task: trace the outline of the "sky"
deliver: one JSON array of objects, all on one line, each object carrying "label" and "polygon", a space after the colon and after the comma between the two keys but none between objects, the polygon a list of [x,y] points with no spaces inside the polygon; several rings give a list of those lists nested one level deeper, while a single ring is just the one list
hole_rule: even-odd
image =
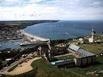
[{"label": "sky", "polygon": [[3,20],[103,20],[103,0],[0,0],[0,18],[1,22]]}]

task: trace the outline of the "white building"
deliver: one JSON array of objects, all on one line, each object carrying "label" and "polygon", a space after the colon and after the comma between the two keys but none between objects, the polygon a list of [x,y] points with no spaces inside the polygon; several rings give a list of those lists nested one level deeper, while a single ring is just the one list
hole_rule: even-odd
[{"label": "white building", "polygon": [[92,27],[91,37],[88,39],[89,43],[94,43],[94,37],[95,33],[93,28]]}]

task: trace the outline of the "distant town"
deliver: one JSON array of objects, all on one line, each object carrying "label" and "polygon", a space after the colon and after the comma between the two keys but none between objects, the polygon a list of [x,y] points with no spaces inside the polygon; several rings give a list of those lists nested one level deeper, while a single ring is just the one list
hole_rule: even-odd
[{"label": "distant town", "polygon": [[[80,77],[103,77],[103,35],[96,32],[94,28],[91,28],[91,32],[87,35],[85,35],[80,37],[64,40],[66,39],[56,40],[51,40],[48,38],[39,37],[26,32],[19,27],[15,24],[5,25],[6,24],[1,24],[0,27],[0,41],[9,40],[14,40],[14,41],[19,39],[20,41],[19,43],[20,47],[18,48],[12,48],[0,49],[0,77],[29,77],[27,76],[34,77],[55,77],[59,76],[56,74],[60,74],[61,76],[59,77],[75,77],[73,76]],[[32,22],[31,24],[33,24]],[[1,43],[0,45],[1,47]]]}]

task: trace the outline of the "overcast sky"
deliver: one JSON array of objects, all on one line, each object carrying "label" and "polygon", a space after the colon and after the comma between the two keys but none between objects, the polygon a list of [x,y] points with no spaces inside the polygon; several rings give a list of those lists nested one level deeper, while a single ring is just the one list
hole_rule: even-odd
[{"label": "overcast sky", "polygon": [[58,20],[56,19],[63,20],[103,20],[103,0],[0,0],[0,20],[40,20],[38,19],[43,20],[41,19],[47,20],[45,19],[54,20]]}]

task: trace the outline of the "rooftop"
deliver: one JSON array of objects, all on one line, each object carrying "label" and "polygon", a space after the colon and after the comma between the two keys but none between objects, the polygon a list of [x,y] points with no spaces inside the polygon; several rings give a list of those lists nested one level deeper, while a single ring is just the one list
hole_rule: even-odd
[{"label": "rooftop", "polygon": [[73,44],[71,44],[70,43],[69,48],[75,51],[77,51],[81,48],[80,47]]},{"label": "rooftop", "polygon": [[69,49],[71,49],[75,52],[78,52],[82,58],[83,57],[94,56],[95,54],[87,51],[81,48],[80,47],[73,44],[70,44]]}]

